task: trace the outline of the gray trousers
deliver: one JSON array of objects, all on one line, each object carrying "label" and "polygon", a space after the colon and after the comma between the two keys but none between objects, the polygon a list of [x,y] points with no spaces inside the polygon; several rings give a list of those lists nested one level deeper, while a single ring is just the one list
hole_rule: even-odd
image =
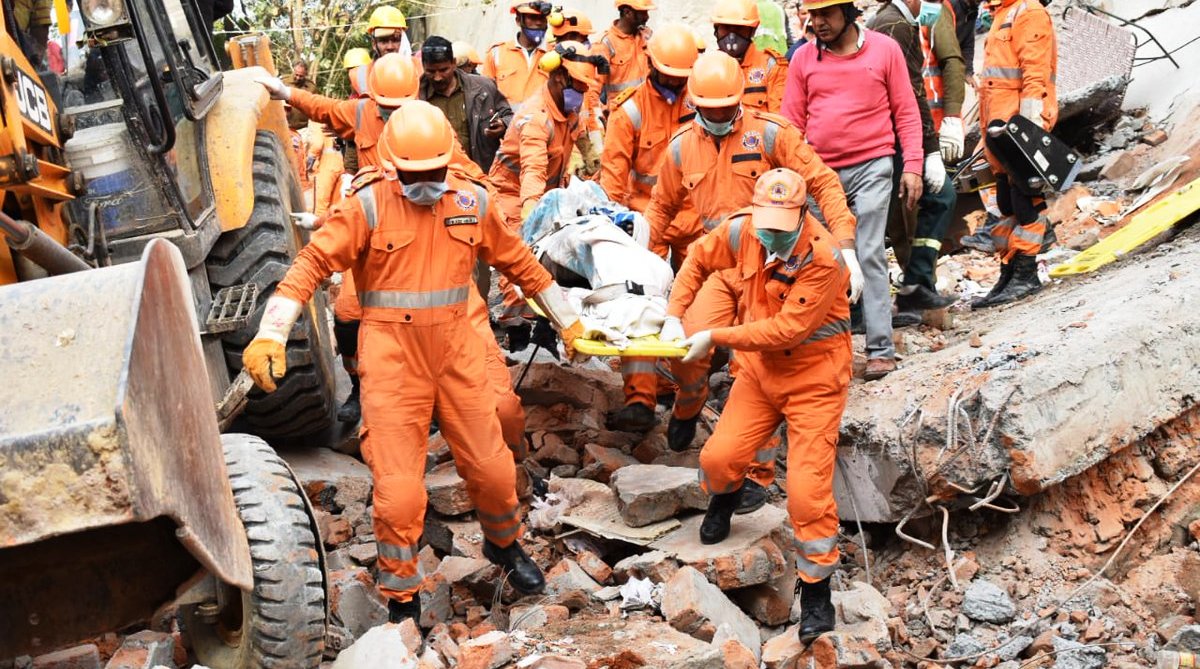
[{"label": "gray trousers", "polygon": [[894,358],[895,350],[892,335],[892,304],[885,251],[885,241],[889,204],[893,190],[892,177],[894,169],[892,156],[886,156],[836,170],[851,208],[857,219],[856,238],[856,254],[864,276],[864,285],[861,304],[866,332],[866,358]]}]

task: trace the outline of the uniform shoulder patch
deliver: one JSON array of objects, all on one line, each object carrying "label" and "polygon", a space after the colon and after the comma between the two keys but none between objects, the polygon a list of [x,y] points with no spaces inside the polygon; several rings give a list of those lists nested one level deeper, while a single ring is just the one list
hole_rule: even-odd
[{"label": "uniform shoulder patch", "polygon": [[782,115],[758,110],[751,110],[747,109],[746,111],[759,118],[783,127],[791,127],[793,126],[792,122]]},{"label": "uniform shoulder patch", "polygon": [[632,97],[634,93],[638,90],[638,87],[634,87],[628,88],[622,91],[615,96],[611,103],[613,107],[619,106]]},{"label": "uniform shoulder patch", "polygon": [[369,185],[377,181],[384,179],[384,173],[378,166],[369,166],[361,169],[354,177],[351,182],[350,187],[350,192],[356,192]]},{"label": "uniform shoulder patch", "polygon": [[671,133],[670,141],[672,142],[692,131],[694,123],[685,123]]}]

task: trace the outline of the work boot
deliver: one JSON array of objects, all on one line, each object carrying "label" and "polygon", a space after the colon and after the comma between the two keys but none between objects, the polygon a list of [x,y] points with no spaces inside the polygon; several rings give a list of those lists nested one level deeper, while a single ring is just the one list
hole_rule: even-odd
[{"label": "work boot", "polygon": [[892,316],[892,325],[894,329],[918,325],[924,321],[920,311],[900,311]]},{"label": "work boot", "polygon": [[508,580],[514,588],[524,594],[536,594],[541,592],[545,585],[545,578],[540,568],[531,560],[517,541],[512,542],[508,547],[500,548],[485,538],[483,549],[483,554],[486,559],[499,566],[508,574]]},{"label": "work boot", "polygon": [[896,370],[897,366],[894,358],[870,358],[867,362],[863,377],[867,381],[872,381],[881,379],[890,373]]},{"label": "work boot", "polygon": [[358,375],[350,376],[352,387],[351,392],[345,401],[338,410],[337,415],[338,421],[348,423],[358,423],[361,418],[360,389],[360,381]]},{"label": "work boot", "polygon": [[829,577],[816,583],[802,582],[800,595],[801,605],[801,616],[798,636],[801,643],[808,644],[823,634],[834,630],[836,618],[836,612],[831,600]]},{"label": "work boot", "polygon": [[1055,225],[1050,222],[1047,218],[1043,216],[1045,228],[1045,232],[1043,236],[1043,242],[1038,254],[1044,254],[1051,250],[1058,241],[1055,230]]},{"label": "work boot", "polygon": [[1013,276],[1013,268],[1011,263],[1004,263],[1001,267],[1001,271],[998,280],[989,293],[985,296],[972,301],[971,306],[973,310],[982,309],[991,306],[992,300],[1003,291]]},{"label": "work boot", "polygon": [[613,415],[609,421],[609,429],[625,432],[645,433],[654,427],[656,423],[655,412],[653,408],[639,402],[635,402],[625,406]]},{"label": "work boot", "polygon": [[991,232],[999,221],[989,215],[984,224],[977,229],[974,233],[960,238],[960,244],[967,248],[978,251],[985,254],[991,254],[995,253],[995,245],[992,237]]},{"label": "work boot", "polygon": [[508,351],[513,352],[517,352],[527,348],[531,340],[532,329],[530,325],[526,323],[522,323],[514,326],[509,326],[505,328],[507,339]]},{"label": "work boot", "polygon": [[922,311],[945,308],[957,302],[958,298],[954,296],[945,296],[923,285],[913,285],[909,293],[903,293],[910,287],[905,287],[896,297],[895,303],[900,312]]},{"label": "work boot", "polygon": [[676,452],[682,452],[689,449],[695,437],[699,414],[691,418],[683,419],[672,416],[669,422],[667,432],[667,442],[670,449]]},{"label": "work boot", "polygon": [[731,518],[740,503],[742,494],[743,487],[731,493],[713,495],[701,525],[699,533],[701,542],[705,544],[716,544],[727,538],[730,532]]},{"label": "work boot", "polygon": [[1016,255],[1011,262],[1012,270],[1011,277],[1002,291],[995,296],[986,306],[990,307],[1016,301],[1032,294],[1040,290],[1042,285],[1038,277],[1036,257],[1027,255]]},{"label": "work boot", "polygon": [[392,599],[388,599],[388,613],[389,623],[400,623],[407,619],[412,619],[419,627],[421,612],[421,607],[419,595],[414,593],[413,598],[407,602],[402,602]]},{"label": "work boot", "polygon": [[738,516],[754,512],[766,504],[768,500],[768,492],[766,488],[751,479],[746,478],[741,489],[741,497],[735,512]]}]

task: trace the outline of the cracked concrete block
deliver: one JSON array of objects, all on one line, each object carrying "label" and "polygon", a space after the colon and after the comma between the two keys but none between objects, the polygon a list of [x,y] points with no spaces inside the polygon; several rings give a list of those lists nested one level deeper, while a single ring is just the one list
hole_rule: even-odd
[{"label": "cracked concrete block", "polygon": [[666,553],[681,563],[696,568],[723,591],[768,582],[782,574],[783,570],[793,564],[791,557],[791,532],[787,512],[769,504],[754,512],[733,517],[730,536],[719,544],[705,545],[699,541],[699,527],[703,516],[698,514],[682,520],[680,527],[651,543],[649,548]]},{"label": "cracked concrete block", "polygon": [[661,606],[662,613],[672,627],[702,640],[711,642],[721,626],[728,626],[727,636],[738,639],[744,646],[753,650],[757,659],[761,647],[758,626],[720,590],[695,569],[685,566],[665,585]]},{"label": "cracked concrete block", "polygon": [[700,487],[697,469],[639,464],[625,467],[616,471],[611,477],[610,484],[617,496],[618,508],[623,520],[632,527],[640,527],[673,517],[686,510],[704,510],[708,508],[709,497]]}]

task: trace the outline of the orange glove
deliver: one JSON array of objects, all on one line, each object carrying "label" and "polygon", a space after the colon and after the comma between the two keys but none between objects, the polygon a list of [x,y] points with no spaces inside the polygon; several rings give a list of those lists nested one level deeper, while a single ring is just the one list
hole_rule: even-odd
[{"label": "orange glove", "polygon": [[580,320],[576,320],[571,325],[560,330],[559,334],[563,342],[567,358],[570,361],[576,360],[577,354],[574,347],[574,342],[584,334],[584,326]]},{"label": "orange glove", "polygon": [[270,393],[276,390],[275,380],[283,377],[286,372],[286,350],[284,344],[272,339],[259,337],[253,340],[245,349],[243,353],[243,365],[257,386],[266,392]]}]

